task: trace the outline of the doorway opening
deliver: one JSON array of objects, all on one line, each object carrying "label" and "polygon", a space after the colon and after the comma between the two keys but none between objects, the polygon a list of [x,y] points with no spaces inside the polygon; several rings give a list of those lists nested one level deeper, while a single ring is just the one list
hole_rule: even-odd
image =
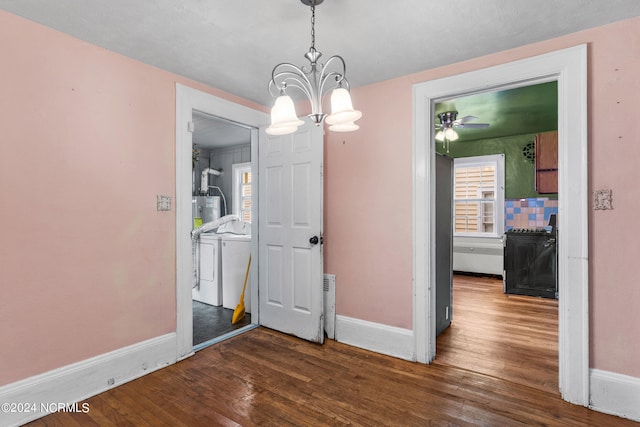
[{"label": "doorway opening", "polygon": [[558,206],[558,250],[559,268],[558,273],[559,307],[559,386],[563,400],[586,406],[589,402],[589,354],[588,256],[587,122],[586,117],[587,96],[586,45],[566,49],[488,68],[414,85],[414,270],[415,286],[414,309],[414,332],[416,360],[428,364],[435,358],[435,286],[431,286],[435,281],[435,194],[434,105],[439,101],[467,95],[554,81],[558,81],[558,161],[560,172],[558,179],[558,192],[563,195]]},{"label": "doorway opening", "polygon": [[[436,363],[464,368],[558,394],[558,311],[556,279],[557,263],[557,237],[551,223],[555,223],[559,196],[557,188],[557,81],[545,83],[448,99],[435,104],[436,117],[449,113],[462,118],[451,125],[455,139],[451,141],[434,141],[434,150],[438,153],[436,161],[436,335]],[[539,178],[554,173],[556,180]]]},{"label": "doorway opening", "polygon": [[[232,215],[239,219],[230,226],[226,224],[195,237],[193,250],[194,264],[192,296],[193,320],[193,346],[196,351],[238,334],[245,327],[251,324],[251,293],[242,291],[248,278],[248,259],[251,254],[252,192],[252,176],[257,175],[252,171],[251,154],[251,128],[204,112],[192,110],[192,220],[194,229]],[[241,298],[245,308],[245,316],[232,324],[233,313]]]},{"label": "doorway opening", "polygon": [[[225,124],[239,126],[248,131],[250,135],[249,151],[251,159],[247,162],[236,162],[250,165],[250,171],[256,171],[258,166],[258,128],[268,122],[268,115],[264,113],[176,83],[176,276],[176,354],[178,360],[193,355],[194,351],[219,340],[256,327],[259,323],[258,300],[257,296],[258,284],[257,267],[259,263],[258,248],[258,193],[254,192],[250,208],[250,252],[252,259],[245,295],[256,297],[244,299],[249,305],[247,309],[251,315],[249,324],[212,340],[207,340],[194,350],[193,269],[193,249],[191,236],[194,225],[193,202],[194,187],[201,182],[201,177],[194,177],[193,131],[195,130],[194,117],[202,116],[203,120],[216,120]],[[204,196],[224,195],[229,198],[230,189],[225,190],[225,186],[233,187],[232,179],[228,183],[215,181],[208,175],[205,187],[211,187],[209,191],[205,189]],[[259,184],[257,174],[251,174],[250,189],[257,189]],[[248,260],[242,260],[241,284],[244,277]],[[233,155],[232,164],[219,169],[229,169],[227,177],[232,178],[233,173]],[[226,200],[227,211],[233,212],[232,200]],[[224,203],[221,199],[220,209],[224,211]],[[211,162],[211,152],[207,160]],[[238,304],[239,298],[233,306]]]}]

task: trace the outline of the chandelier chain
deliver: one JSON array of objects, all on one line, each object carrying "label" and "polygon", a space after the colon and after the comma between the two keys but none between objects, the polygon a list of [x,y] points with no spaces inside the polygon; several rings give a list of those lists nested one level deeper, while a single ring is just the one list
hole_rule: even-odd
[{"label": "chandelier chain", "polygon": [[315,51],[315,4],[311,4],[311,13],[312,11],[311,20],[311,49]]}]

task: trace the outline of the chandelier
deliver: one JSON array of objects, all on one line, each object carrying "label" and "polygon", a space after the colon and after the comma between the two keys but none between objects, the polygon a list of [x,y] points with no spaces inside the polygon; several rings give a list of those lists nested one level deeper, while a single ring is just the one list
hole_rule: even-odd
[{"label": "chandelier", "polygon": [[[310,63],[309,69],[305,66],[299,67],[290,63],[280,63],[274,67],[269,85],[269,92],[276,99],[271,111],[271,124],[265,131],[271,135],[283,135],[295,132],[304,122],[298,118],[293,101],[287,93],[288,89],[294,89],[303,93],[308,99],[311,105],[311,112],[308,116],[318,126],[325,120],[331,131],[344,132],[355,131],[360,127],[354,122],[362,116],[361,112],[353,109],[351,98],[349,92],[349,84],[346,78],[346,65],[344,59],[337,55],[331,56],[324,64],[317,61],[321,56],[320,52],[315,49],[315,6],[321,4],[324,0],[301,0],[301,2],[311,8],[311,46],[304,56]],[[332,87],[331,100],[331,115],[322,112],[322,103],[323,97]]]}]

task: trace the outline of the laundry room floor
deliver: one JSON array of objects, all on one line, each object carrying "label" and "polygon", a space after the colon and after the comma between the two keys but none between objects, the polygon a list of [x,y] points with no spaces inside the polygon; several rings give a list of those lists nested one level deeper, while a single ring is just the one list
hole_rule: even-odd
[{"label": "laundry room floor", "polygon": [[244,318],[236,324],[232,325],[231,321],[234,310],[222,307],[218,307],[193,300],[193,344],[194,346],[218,337],[232,331],[243,327],[251,323],[251,315],[247,312]]}]

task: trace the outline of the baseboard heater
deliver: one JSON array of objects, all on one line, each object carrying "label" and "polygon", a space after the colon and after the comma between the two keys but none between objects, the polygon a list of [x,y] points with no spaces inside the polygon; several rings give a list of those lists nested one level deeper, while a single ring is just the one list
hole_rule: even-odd
[{"label": "baseboard heater", "polygon": [[465,272],[498,275],[502,276],[504,264],[504,249],[502,239],[477,239],[473,240],[469,239],[454,239],[453,254],[453,270]]}]

